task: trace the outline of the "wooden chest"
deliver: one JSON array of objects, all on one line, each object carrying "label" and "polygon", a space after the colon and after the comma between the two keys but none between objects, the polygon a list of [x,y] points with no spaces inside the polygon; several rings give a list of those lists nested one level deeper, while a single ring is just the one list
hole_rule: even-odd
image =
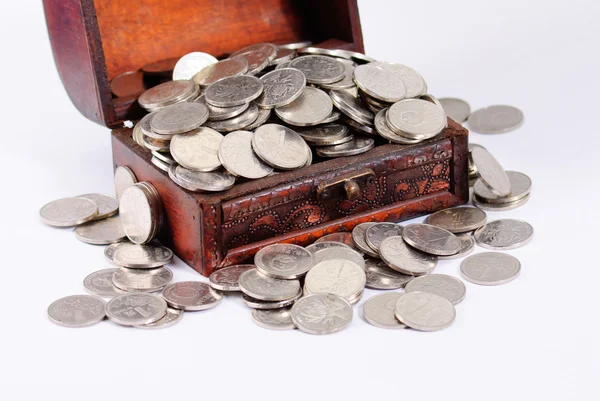
[{"label": "wooden chest", "polygon": [[364,51],[356,0],[253,0],[218,2],[202,0],[141,0],[133,2],[124,0],[43,0],[56,63],[65,88],[76,107],[89,119],[112,128],[114,166],[130,166],[140,181],[148,181],[156,187],[164,203],[166,218],[160,237],[162,242],[170,246],[182,260],[204,275],[209,275],[214,269],[248,260],[260,248],[276,242],[287,242],[307,245],[326,233],[351,230],[357,224],[369,221],[398,221],[464,203],[468,200],[467,130],[450,119],[442,135],[415,145],[388,144],[380,137],[375,148],[362,155],[328,160],[316,158],[311,166],[258,180],[241,183],[227,191],[215,194],[196,194],[179,187],[165,173],[150,162],[150,153],[136,144],[131,137],[131,129],[123,127],[123,121],[136,121],[144,114],[135,97],[112,98],[109,81],[123,72],[136,70],[150,62],[183,55],[192,51],[202,51],[220,56],[250,44],[261,42],[286,43],[309,40],[319,47]]}]

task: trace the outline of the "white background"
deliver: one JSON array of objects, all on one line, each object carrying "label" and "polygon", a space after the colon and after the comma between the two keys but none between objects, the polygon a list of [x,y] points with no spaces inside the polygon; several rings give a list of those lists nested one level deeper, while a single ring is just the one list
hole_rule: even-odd
[{"label": "white background", "polygon": [[[372,327],[362,320],[362,301],[348,330],[329,336],[311,336],[298,331],[276,332],[257,327],[239,297],[227,297],[217,309],[186,315],[180,324],[160,332],[126,329],[107,322],[85,329],[66,329],[49,323],[45,308],[57,298],[83,292],[82,281],[87,274],[106,267],[102,248],[79,243],[71,231],[46,227],[37,219],[40,206],[53,199],[92,192],[113,193],[109,131],[84,119],[69,102],[53,63],[40,1],[1,1],[0,6],[2,180],[0,246],[2,250],[2,317],[0,367],[3,399],[26,399],[28,395],[77,400],[135,397],[181,399],[290,399],[549,400],[598,400],[600,371],[598,224],[600,134],[598,126],[600,82],[598,1],[476,1],[359,1],[366,50],[374,58],[407,64],[422,72],[433,94],[467,99],[474,109],[491,104],[510,104],[522,108],[527,120],[520,130],[499,136],[471,135],[471,141],[487,146],[507,168],[528,173],[535,183],[532,198],[526,206],[510,212],[489,213],[489,218],[510,217],[525,219],[535,227],[535,239],[526,247],[510,252],[522,262],[522,274],[514,283],[496,287],[481,287],[467,283],[467,297],[458,307],[455,325],[441,332],[389,331]],[[176,280],[200,279],[192,270],[180,263],[173,265]],[[459,261],[441,262],[436,272],[458,275]]]}]

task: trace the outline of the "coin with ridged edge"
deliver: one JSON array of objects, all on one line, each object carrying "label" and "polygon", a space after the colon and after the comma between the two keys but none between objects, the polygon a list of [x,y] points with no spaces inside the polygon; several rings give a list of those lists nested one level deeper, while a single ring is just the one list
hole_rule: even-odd
[{"label": "coin with ridged edge", "polygon": [[409,292],[398,298],[395,309],[395,314],[398,320],[407,326],[414,329],[422,331],[437,331],[448,327],[454,322],[456,315],[455,309],[451,302],[440,296],[430,293],[429,292]]},{"label": "coin with ridged edge", "polygon": [[407,244],[423,252],[434,255],[444,256],[456,254],[460,251],[461,246],[461,242],[454,234],[449,231],[439,227],[426,224],[410,224],[403,229],[402,237]]},{"label": "coin with ridged edge", "polygon": [[153,294],[137,293],[132,294],[124,294],[111,299],[106,306],[106,314],[109,319],[115,323],[127,326],[135,326],[152,323],[162,318],[167,312],[167,302],[161,297]]},{"label": "coin with ridged edge", "polygon": [[266,276],[254,269],[243,273],[239,279],[239,285],[242,292],[253,298],[265,301],[280,301],[287,300],[296,296],[300,290],[300,285],[298,280],[288,280],[278,279]]},{"label": "coin with ridged edge", "polygon": [[340,297],[333,294],[312,294],[304,297],[298,300],[292,308],[292,319],[296,327],[300,330],[310,334],[321,335],[334,333],[344,329],[351,323],[353,315],[352,307],[347,301]]},{"label": "coin with ridged edge", "polygon": [[280,279],[294,279],[302,276],[312,268],[315,262],[312,254],[307,250],[301,246],[290,244],[274,244],[265,247],[258,251],[254,258],[254,262],[258,271],[267,276]]},{"label": "coin with ridged edge", "polygon": [[292,320],[291,313],[291,307],[290,307],[268,310],[253,309],[252,314],[253,320],[258,326],[272,330],[292,330],[296,328]]},{"label": "coin with ridged edge", "polygon": [[364,319],[370,324],[376,327],[387,329],[403,329],[407,327],[398,320],[395,316],[395,309],[397,300],[405,294],[398,292],[392,292],[388,293],[376,295],[368,299],[363,306]]},{"label": "coin with ridged edge", "polygon": [[239,282],[239,278],[242,273],[255,268],[255,265],[249,264],[244,264],[242,265],[235,265],[222,268],[214,271],[209,277],[209,283],[214,289],[222,291],[240,291]]},{"label": "coin with ridged edge", "polygon": [[443,274],[432,274],[414,278],[405,286],[405,292],[408,293],[418,291],[426,292],[441,296],[455,305],[459,303],[464,299],[466,292],[466,285],[460,280],[451,276]]},{"label": "coin with ridged edge", "polygon": [[465,279],[475,284],[482,285],[499,285],[507,283],[515,279],[519,274],[521,269],[521,265],[518,259],[505,253],[497,252],[483,252],[467,257],[461,264],[461,273]]},{"label": "coin with ridged edge", "polygon": [[518,248],[527,244],[533,238],[533,227],[525,221],[513,219],[501,219],[489,222],[474,233],[474,237],[478,245],[485,248],[496,250],[509,250]]},{"label": "coin with ridged edge", "polygon": [[207,283],[196,281],[185,281],[170,284],[165,287],[162,292],[162,296],[170,307],[177,309],[181,309],[185,311],[199,311],[209,309],[215,307],[222,301],[223,297],[222,293],[214,289]]},{"label": "coin with ridged edge", "polygon": [[40,210],[40,216],[43,222],[48,225],[58,227],[70,227],[82,224],[92,220],[98,215],[98,208],[96,203],[86,198],[74,198],[64,198],[56,200],[45,205]]},{"label": "coin with ridged edge", "polygon": [[395,270],[405,274],[416,276],[430,273],[437,265],[437,256],[424,253],[407,245],[401,236],[387,238],[380,243],[380,256],[388,266]]},{"label": "coin with ridged edge", "polygon": [[106,302],[99,297],[87,295],[74,295],[62,298],[52,303],[48,308],[47,313],[50,320],[55,324],[66,327],[75,328],[87,327],[98,323],[105,318],[105,310]]},{"label": "coin with ridged edge", "polygon": [[453,233],[462,233],[472,231],[477,229],[485,224],[487,219],[487,216],[485,212],[477,208],[461,206],[447,209],[441,210],[430,215],[427,219],[427,224],[433,225],[447,230]]}]

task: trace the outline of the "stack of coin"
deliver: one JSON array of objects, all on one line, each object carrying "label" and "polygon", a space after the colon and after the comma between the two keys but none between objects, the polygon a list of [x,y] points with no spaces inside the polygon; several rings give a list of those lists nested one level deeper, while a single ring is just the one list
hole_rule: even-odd
[{"label": "stack of coin", "polygon": [[158,234],[162,225],[163,219],[163,208],[161,198],[154,186],[147,182],[140,182],[131,186],[124,191],[120,199],[119,204],[120,215],[124,231],[130,241],[136,244],[146,244],[152,241]]}]

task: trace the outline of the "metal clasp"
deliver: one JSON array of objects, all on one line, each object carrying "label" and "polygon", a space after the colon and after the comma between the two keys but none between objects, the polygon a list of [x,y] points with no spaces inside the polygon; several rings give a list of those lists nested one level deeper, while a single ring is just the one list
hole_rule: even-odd
[{"label": "metal clasp", "polygon": [[359,198],[361,193],[364,188],[375,180],[375,172],[371,169],[366,168],[358,171],[340,175],[331,179],[325,180],[320,183],[317,188],[317,198],[320,200],[326,200],[344,197],[351,201]]}]

